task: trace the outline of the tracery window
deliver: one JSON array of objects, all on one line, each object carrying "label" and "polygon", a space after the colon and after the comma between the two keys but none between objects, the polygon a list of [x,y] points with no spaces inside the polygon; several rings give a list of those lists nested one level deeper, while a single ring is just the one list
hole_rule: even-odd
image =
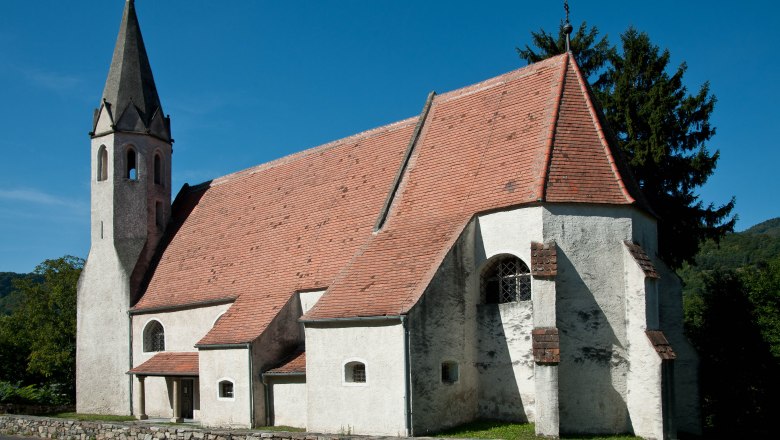
[{"label": "tracery window", "polygon": [[165,350],[165,340],[164,329],[162,325],[159,321],[153,320],[147,324],[143,334],[143,344],[144,352],[157,352]]},{"label": "tracery window", "polygon": [[531,280],[530,271],[527,265],[520,259],[514,256],[508,255],[499,258],[492,262],[485,270],[482,277],[482,293],[485,303],[491,304],[527,301],[531,299]]}]

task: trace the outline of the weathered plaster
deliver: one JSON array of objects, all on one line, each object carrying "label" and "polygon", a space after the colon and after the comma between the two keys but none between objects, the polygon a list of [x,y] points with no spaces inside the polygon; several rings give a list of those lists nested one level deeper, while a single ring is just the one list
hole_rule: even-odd
[{"label": "weathered plaster", "polygon": [[[404,332],[399,320],[385,321],[363,321],[360,325],[344,323],[306,323],[307,366],[306,371],[308,412],[307,417],[307,430],[321,432],[404,436],[406,431],[405,420]],[[353,358],[366,359],[367,386],[347,386],[343,384],[343,361]]]},{"label": "weathered plaster", "polygon": [[[535,321],[535,307],[539,302],[545,317],[550,320],[551,308],[534,299],[538,289],[542,294],[550,288],[538,279],[532,278],[532,301],[501,304],[486,304],[477,306],[477,330],[478,370],[480,374],[478,413],[479,417],[517,421],[535,421],[535,404],[536,396],[531,334]],[[477,270],[480,274],[490,259],[505,254],[514,255],[530,265],[531,242],[543,242],[542,207],[529,207],[491,213],[478,216],[475,255]],[[479,285],[478,281],[474,287],[478,293]]]},{"label": "weathered plaster", "polygon": [[294,293],[259,338],[252,343],[252,383],[254,418],[255,425],[264,425],[266,421],[265,394],[265,386],[262,382],[262,373],[276,366],[296,350],[301,347],[304,342],[303,326],[298,321],[301,315],[301,303],[298,293]]},{"label": "weathered plaster", "polygon": [[[129,341],[130,333],[127,311],[132,304],[139,284],[141,270],[150,259],[164,231],[156,225],[154,209],[156,201],[161,201],[164,209],[163,219],[166,223],[170,213],[170,179],[171,145],[148,136],[124,133],[117,133],[91,139],[91,248],[78,288],[77,311],[77,408],[79,412],[113,414],[129,414],[131,410],[130,392],[132,383],[125,373],[130,367]],[[126,156],[125,151],[131,144],[137,152],[138,180],[129,180],[124,175]],[[150,174],[153,151],[161,151],[165,165],[162,185],[155,185]],[[106,147],[108,158],[107,180],[98,181],[98,151],[102,145]]]},{"label": "weathered plaster", "polygon": [[[478,278],[474,266],[474,232],[476,228],[473,221],[466,228],[441,264],[424,294],[408,315],[410,347],[413,430],[414,435],[423,435],[472,420],[477,417],[477,393],[479,378],[477,369],[476,332],[476,305],[479,301]],[[442,383],[441,364],[446,361],[458,363],[458,381],[454,383]]]},{"label": "weathered plaster", "polygon": [[585,205],[546,205],[544,209],[544,241],[555,240],[558,246],[558,272],[556,278],[557,326],[560,332],[559,399],[561,432],[609,433],[630,432],[632,428],[625,400],[629,359],[626,351],[627,337],[625,326],[625,311],[622,242],[633,238],[632,217],[637,210],[631,208]]}]

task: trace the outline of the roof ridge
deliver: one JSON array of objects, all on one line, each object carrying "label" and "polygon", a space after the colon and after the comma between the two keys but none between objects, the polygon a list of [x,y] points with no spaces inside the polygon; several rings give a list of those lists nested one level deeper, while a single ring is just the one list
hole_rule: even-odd
[{"label": "roof ridge", "polygon": [[204,183],[210,182],[209,186],[211,187],[223,184],[233,180],[282,165],[340,146],[351,141],[368,139],[377,135],[390,132],[407,126],[416,121],[419,115],[367,130],[301,151],[294,153],[254,166],[218,177]]},{"label": "roof ridge", "polygon": [[554,64],[564,57],[568,54],[561,54],[542,60],[485,80],[437,95],[437,100],[441,102],[446,102],[450,100],[476,93],[483,90],[502,85],[508,82],[519,79],[526,76],[532,75],[538,69],[542,67],[546,67],[550,64]]},{"label": "roof ridge", "polygon": [[550,165],[552,158],[552,154],[557,126],[559,120],[561,103],[563,99],[564,87],[569,61],[569,55],[568,52],[564,54],[565,58],[562,64],[557,94],[553,109],[552,118],[549,125],[549,132],[546,140],[544,161],[543,168],[538,186],[538,190],[537,201],[543,201],[546,197],[546,189],[549,176]]},{"label": "roof ridge", "polygon": [[587,108],[598,134],[599,140],[606,154],[611,169],[617,180],[617,184],[628,203],[632,204],[637,201],[630,193],[627,188],[619,170],[602,126],[600,120],[593,103],[592,98],[578,65],[572,56],[570,60],[579,85],[584,96]]}]

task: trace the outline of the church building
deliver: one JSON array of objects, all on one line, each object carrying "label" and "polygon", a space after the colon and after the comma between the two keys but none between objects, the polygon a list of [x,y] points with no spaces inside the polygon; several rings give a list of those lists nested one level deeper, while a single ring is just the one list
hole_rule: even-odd
[{"label": "church building", "polygon": [[656,217],[626,165],[571,52],[453,91],[429,95],[419,115],[202,183],[182,187],[171,202],[172,149],[171,120],[163,112],[132,0],[126,2],[113,57],[91,131],[91,249],[78,287],[77,412],[195,421],[205,426],[231,427],[294,426],[313,432],[420,436],[481,418],[534,423],[538,434],[556,438],[563,433],[632,433],[647,439],[675,439],[678,432],[700,433],[696,354],[684,336],[680,280],[657,256]]}]

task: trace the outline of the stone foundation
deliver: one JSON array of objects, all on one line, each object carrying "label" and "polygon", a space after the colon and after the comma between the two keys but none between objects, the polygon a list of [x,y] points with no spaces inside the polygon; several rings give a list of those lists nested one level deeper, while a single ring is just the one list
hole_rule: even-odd
[{"label": "stone foundation", "polygon": [[356,436],[345,434],[321,434],[301,432],[288,432],[276,431],[266,432],[258,430],[234,430],[214,429],[183,425],[158,425],[142,422],[118,422],[78,421],[66,419],[16,415],[0,415],[0,434],[63,440],[193,440],[293,440],[382,439],[403,439],[403,437]]}]

